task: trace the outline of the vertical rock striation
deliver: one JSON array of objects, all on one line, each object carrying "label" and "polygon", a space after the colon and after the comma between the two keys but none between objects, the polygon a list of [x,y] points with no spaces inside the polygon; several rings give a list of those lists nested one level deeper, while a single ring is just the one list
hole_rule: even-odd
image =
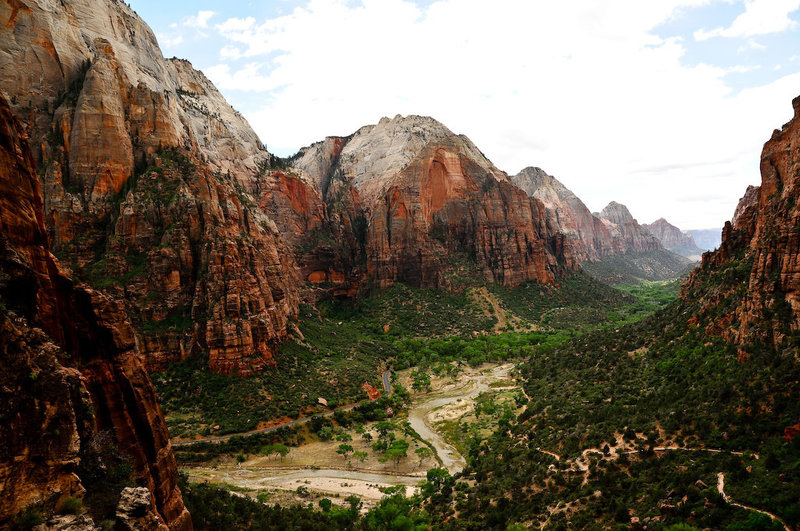
[{"label": "vertical rock striation", "polygon": [[271,220],[254,199],[273,160],[245,120],[229,105],[208,79],[185,61],[164,59],[151,30],[125,3],[114,0],[43,1],[0,3],[0,87],[29,133],[43,186],[45,224],[55,253],[82,279],[124,304],[136,330],[146,366],[152,370],[191,355],[207,355],[213,371],[247,374],[274,364],[275,347],[287,334],[287,324],[298,312],[296,263]]},{"label": "vertical rock striation", "polygon": [[0,350],[2,354],[2,405],[0,487],[4,501],[0,510],[0,522],[32,503],[53,503],[60,498],[85,492],[76,471],[78,453],[93,433],[110,430],[121,451],[131,457],[137,479],[153,493],[159,519],[173,529],[191,529],[191,521],[177,485],[177,470],[164,419],[153,387],[136,352],[133,331],[120,305],[85,287],[75,285],[62,272],[48,248],[40,189],[24,130],[12,114],[4,97],[0,94],[0,303]]},{"label": "vertical rock striation", "polygon": [[793,101],[794,117],[779,130],[775,130],[771,138],[764,146],[761,159],[761,187],[749,187],[738,205],[732,222],[725,223],[720,249],[704,254],[701,268],[694,272],[682,290],[682,296],[688,299],[708,285],[711,272],[715,270],[725,270],[742,277],[742,282],[731,285],[726,293],[718,294],[712,293],[701,300],[704,313],[721,314],[722,333],[738,342],[744,348],[742,356],[746,359],[746,348],[761,341],[771,346],[796,348],[800,343],[798,332],[800,328],[800,207],[797,202],[800,195],[800,155],[796,147],[800,144],[800,96]]},{"label": "vertical rock striation", "polygon": [[361,215],[367,229],[352,239],[364,247],[367,276],[382,287],[400,281],[416,286],[446,288],[452,286],[452,277],[460,267],[454,263],[461,256],[472,263],[481,277],[508,285],[517,285],[530,280],[552,284],[558,271],[575,266],[575,260],[564,247],[562,236],[551,223],[543,206],[538,200],[527,197],[464,136],[454,134],[430,117],[398,116],[360,129],[350,137],[327,139],[302,150],[292,164],[316,183],[330,213],[345,212],[349,228],[354,231]]}]

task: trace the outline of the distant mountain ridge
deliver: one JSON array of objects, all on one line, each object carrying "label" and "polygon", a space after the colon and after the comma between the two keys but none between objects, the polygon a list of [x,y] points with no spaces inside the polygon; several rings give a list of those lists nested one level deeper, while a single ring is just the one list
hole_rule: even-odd
[{"label": "distant mountain ridge", "polygon": [[697,246],[704,250],[713,250],[718,248],[721,242],[721,237],[722,229],[721,227],[717,229],[690,229],[685,231],[686,233],[691,234]]},{"label": "distant mountain ridge", "polygon": [[634,282],[638,280],[662,280],[676,278],[685,272],[690,261],[666,249],[659,240],[638,223],[624,205],[612,201],[600,212],[593,214],[579,198],[562,183],[539,167],[529,167],[512,177],[512,181],[529,195],[538,199],[542,202],[559,230],[563,233],[572,255],[576,257],[587,271],[604,281],[619,282]]},{"label": "distant mountain ridge", "polygon": [[659,239],[664,247],[671,251],[681,255],[694,261],[699,261],[702,255],[703,250],[696,245],[692,235],[684,232],[664,219],[665,218],[661,218],[650,224],[645,224],[641,226]]}]

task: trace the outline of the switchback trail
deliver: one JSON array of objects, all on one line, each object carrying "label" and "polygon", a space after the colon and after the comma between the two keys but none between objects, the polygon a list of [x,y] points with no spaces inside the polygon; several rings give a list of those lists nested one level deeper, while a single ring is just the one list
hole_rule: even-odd
[{"label": "switchback trail", "polygon": [[[309,417],[302,417],[292,421],[265,428],[213,437],[209,437],[196,439],[177,441],[170,441],[173,447],[185,446],[197,443],[209,442],[214,443],[226,441],[234,437],[243,436],[248,436],[256,434],[273,432],[282,428],[297,426],[302,425],[309,422],[313,416]],[[336,411],[349,411],[365,402],[363,402],[338,407],[315,416],[329,417],[335,414]],[[382,373],[382,380],[385,396],[390,396],[392,392],[390,380],[391,371],[388,369]],[[374,400],[364,401],[369,402]]]}]

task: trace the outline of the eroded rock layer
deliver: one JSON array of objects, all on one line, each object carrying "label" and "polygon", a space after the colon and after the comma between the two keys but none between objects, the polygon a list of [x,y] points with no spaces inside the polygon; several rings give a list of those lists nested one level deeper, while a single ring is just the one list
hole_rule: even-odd
[{"label": "eroded rock layer", "polygon": [[315,182],[335,223],[353,235],[351,257],[358,258],[362,247],[367,277],[383,287],[399,280],[416,286],[451,288],[459,257],[471,261],[482,278],[516,286],[530,280],[552,284],[558,271],[575,266],[575,260],[564,245],[563,237],[552,224],[541,202],[524,194],[464,136],[456,135],[431,118],[417,116],[396,117],[362,128],[348,138],[330,138],[302,150],[292,164]]},{"label": "eroded rock layer", "polygon": [[136,330],[147,368],[158,368],[192,354],[207,355],[212,370],[245,374],[272,366],[275,347],[287,334],[287,324],[297,313],[299,301],[294,259],[268,216],[258,206],[254,197],[274,160],[245,121],[224,99],[208,79],[184,60],[164,60],[151,29],[124,3],[114,0],[38,0],[0,3],[0,87],[29,133],[43,186],[45,222],[54,253],[81,279],[123,302]]},{"label": "eroded rock layer", "polygon": [[709,271],[724,270],[729,276],[743,279],[726,291],[719,289],[710,292],[701,301],[705,315],[722,315],[713,321],[717,331],[743,345],[740,359],[748,359],[747,348],[761,341],[775,347],[797,346],[800,327],[800,205],[800,155],[796,147],[800,144],[800,96],[793,101],[794,118],[775,132],[763,148],[761,162],[761,187],[749,187],[737,208],[733,221],[725,224],[719,249],[704,254],[701,268],[692,275],[682,291],[682,297],[688,298],[708,284]]},{"label": "eroded rock layer", "polygon": [[77,470],[79,454],[95,433],[110,432],[120,450],[131,459],[137,480],[153,493],[157,518],[172,529],[191,529],[191,521],[177,485],[177,468],[169,441],[166,425],[153,387],[136,352],[133,331],[121,306],[85,286],[76,286],[60,269],[48,248],[39,184],[25,134],[0,94],[0,347],[2,368],[0,442],[0,524],[32,504],[52,507],[66,496],[81,496],[94,485],[82,485]]}]

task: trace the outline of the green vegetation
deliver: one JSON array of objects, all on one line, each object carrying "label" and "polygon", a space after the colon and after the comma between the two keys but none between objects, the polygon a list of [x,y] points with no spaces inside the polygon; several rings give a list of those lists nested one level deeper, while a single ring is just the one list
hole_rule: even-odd
[{"label": "green vegetation", "polygon": [[[486,334],[497,322],[496,317],[486,315],[468,294],[418,289],[399,284],[356,305],[343,301],[321,302],[318,309],[302,305],[300,325],[303,339],[291,339],[283,343],[275,357],[277,369],[246,378],[210,373],[205,355],[195,356],[151,376],[160,395],[172,436],[184,436],[234,433],[254,430],[262,421],[311,415],[327,410],[317,402],[322,396],[330,407],[365,400],[364,382],[381,389],[380,372],[387,362],[395,369],[420,367],[418,386],[424,388],[427,372],[433,370],[451,370],[450,361],[465,362],[475,366],[488,361],[499,361],[530,356],[536,346],[560,344],[577,334],[580,327],[615,326],[620,323],[640,319],[664,303],[675,290],[671,285],[655,284],[637,288],[629,295],[603,285],[584,275],[572,275],[555,288],[529,284],[511,290],[498,286],[491,287],[502,306],[542,325],[546,321],[561,328],[521,333]],[[178,309],[165,320],[143,324],[144,333],[187,330],[191,325],[187,309]],[[582,303],[583,320],[577,325],[570,323],[568,311],[555,316],[559,309],[578,307],[581,291],[591,294]]]},{"label": "green vegetation", "polygon": [[[739,260],[717,269],[705,268],[688,288],[690,303],[678,301],[643,321],[620,328],[603,328],[560,343],[539,346],[521,369],[530,403],[516,421],[504,426],[487,439],[469,439],[467,467],[449,494],[433,494],[421,506],[440,524],[458,510],[457,527],[505,529],[509,524],[531,522],[549,529],[598,529],[630,524],[631,518],[647,519],[648,529],[686,528],[743,529],[779,529],[769,519],[725,502],[717,490],[717,474],[724,473],[726,493],[739,503],[772,512],[794,527],[800,523],[800,437],[790,437],[785,429],[800,420],[800,366],[792,348],[773,348],[756,339],[740,348],[708,333],[704,326],[717,324],[741,297],[741,285],[753,266],[743,255]],[[783,345],[790,345],[794,338],[788,336]]]},{"label": "green vegetation", "polygon": [[[580,334],[573,330],[399,339],[392,340],[396,366],[414,367],[412,382],[423,391],[429,372],[443,371],[449,361],[476,362],[521,355],[528,359],[519,366],[526,396],[494,389],[477,397],[474,416],[487,424],[451,422],[444,426],[444,435],[466,452],[467,468],[453,478],[442,469],[430,470],[419,497],[407,498],[391,489],[381,503],[356,523],[362,528],[411,528],[416,525],[461,529],[512,529],[531,525],[548,529],[600,529],[632,525],[634,517],[651,529],[781,529],[768,517],[725,501],[717,486],[720,477],[724,478],[725,493],[738,503],[771,512],[791,526],[800,525],[800,440],[789,428],[800,420],[800,365],[796,358],[796,335],[788,334],[777,349],[766,342],[773,326],[756,322],[754,339],[739,348],[706,330],[723,319],[733,327],[737,326],[731,312],[741,295],[741,285],[753,266],[744,256],[722,268],[701,270],[687,289],[689,302],[673,300],[676,284],[657,284],[624,288],[628,295],[617,305],[600,306],[608,324]],[[395,437],[396,424],[378,421],[372,448],[387,460],[407,458],[407,441]],[[772,320],[783,310],[778,296],[766,300],[761,316]],[[531,305],[529,318],[546,316],[549,310]],[[507,291],[504,306],[515,304]]]},{"label": "green vegetation", "polygon": [[121,492],[124,488],[136,485],[133,472],[133,463],[124,453],[120,452],[110,432],[99,432],[86,441],[82,442],[79,456],[80,460],[76,471],[87,491],[82,502],[95,522],[101,522],[107,519],[114,519],[117,506]]}]

